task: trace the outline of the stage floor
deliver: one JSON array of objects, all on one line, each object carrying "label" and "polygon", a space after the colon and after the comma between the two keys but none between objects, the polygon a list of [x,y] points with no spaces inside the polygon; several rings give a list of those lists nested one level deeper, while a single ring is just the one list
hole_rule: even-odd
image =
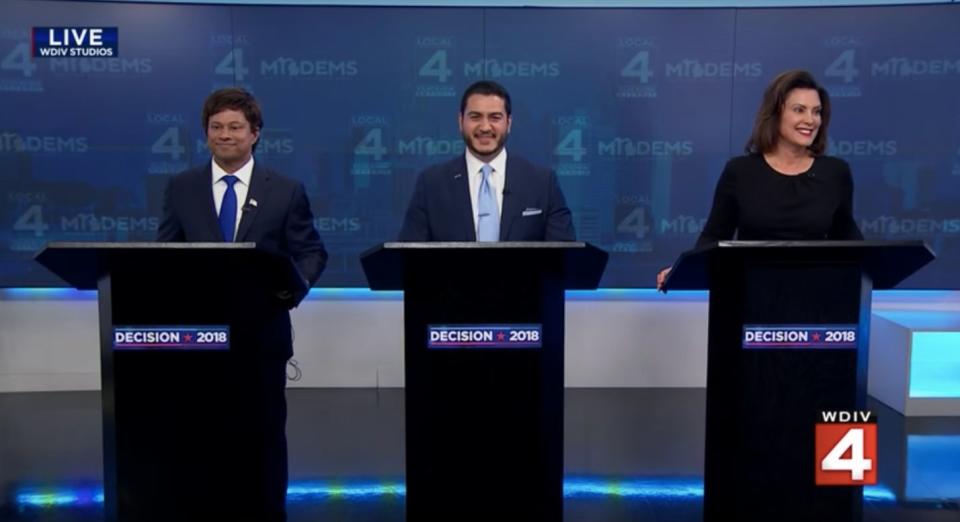
[{"label": "stage floor", "polygon": [[[611,522],[645,520],[688,522],[702,521],[705,389],[567,389],[565,407],[565,522]],[[287,427],[290,475],[288,513],[290,522],[323,520],[386,522],[404,520],[404,401],[402,389],[296,389],[288,390],[289,415]],[[0,394],[0,520],[85,522],[102,520],[102,458],[99,392],[49,392]],[[864,492],[864,522],[960,522],[960,418],[906,418],[871,398],[868,407],[879,415],[879,484]],[[495,500],[498,485],[491,482],[486,493]]]}]

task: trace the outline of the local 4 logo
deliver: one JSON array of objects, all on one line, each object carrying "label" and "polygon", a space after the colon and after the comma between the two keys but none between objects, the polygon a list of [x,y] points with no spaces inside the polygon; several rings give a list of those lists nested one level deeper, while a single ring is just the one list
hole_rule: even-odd
[{"label": "local 4 logo", "polygon": [[815,485],[872,485],[877,483],[877,428],[876,419],[872,412],[862,411],[822,411],[815,426]]}]

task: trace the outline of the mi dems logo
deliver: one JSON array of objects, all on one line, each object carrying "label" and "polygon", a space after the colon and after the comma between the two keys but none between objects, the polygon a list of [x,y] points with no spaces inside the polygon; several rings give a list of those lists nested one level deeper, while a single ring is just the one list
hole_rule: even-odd
[{"label": "mi dems logo", "polygon": [[109,58],[118,57],[118,28],[114,27],[33,27],[33,57],[98,57]]}]

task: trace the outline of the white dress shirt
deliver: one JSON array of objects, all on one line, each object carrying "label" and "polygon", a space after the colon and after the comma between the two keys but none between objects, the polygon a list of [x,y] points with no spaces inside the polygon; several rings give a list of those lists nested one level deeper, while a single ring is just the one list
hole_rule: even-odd
[{"label": "white dress shirt", "polygon": [[[481,169],[485,162],[477,158],[467,149],[465,153],[467,166],[471,205],[475,232],[477,231],[478,221],[478,204],[479,192],[483,177]],[[503,189],[505,185],[507,152],[505,148],[489,163],[492,169],[489,178],[490,187],[496,197],[498,210],[498,215],[502,216],[503,200]]]},{"label": "white dress shirt", "polygon": [[[235,240],[243,212],[242,210],[246,204],[254,163],[253,155],[250,160],[237,171],[232,174],[238,178],[238,181],[233,184],[237,199],[237,213],[234,228],[234,234]],[[212,170],[213,197],[217,215],[219,216],[222,200],[227,188],[227,182],[222,180],[223,177],[231,174],[226,172],[211,158]]]}]

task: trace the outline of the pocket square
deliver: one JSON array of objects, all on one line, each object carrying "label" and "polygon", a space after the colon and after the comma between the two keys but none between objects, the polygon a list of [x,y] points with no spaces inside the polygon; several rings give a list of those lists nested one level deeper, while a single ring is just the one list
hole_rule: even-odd
[{"label": "pocket square", "polygon": [[522,211],[522,217],[526,217],[531,216],[538,215],[542,214],[542,209],[538,208],[528,208]]}]

